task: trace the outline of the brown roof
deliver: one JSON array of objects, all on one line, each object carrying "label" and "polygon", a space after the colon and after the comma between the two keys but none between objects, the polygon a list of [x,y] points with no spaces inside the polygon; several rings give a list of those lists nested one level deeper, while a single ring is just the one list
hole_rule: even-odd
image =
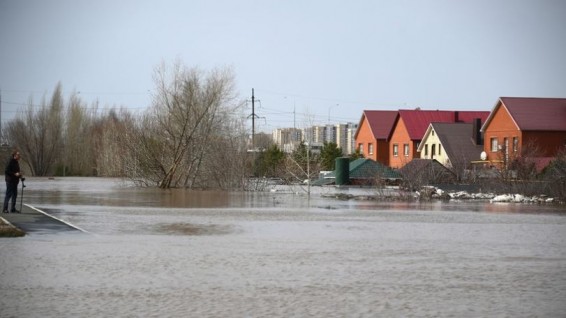
[{"label": "brown roof", "polygon": [[415,158],[399,169],[399,171],[405,180],[421,180],[430,184],[444,183],[454,181],[455,177],[454,173],[434,159],[425,159]]},{"label": "brown roof", "polygon": [[364,110],[360,123],[360,127],[364,117],[366,118],[371,131],[375,139],[382,139],[387,140],[390,136],[394,126],[396,119],[398,115],[398,111],[386,111],[368,110]]},{"label": "brown roof", "polygon": [[566,131],[566,98],[532,98],[510,97],[501,97],[494,108],[491,114],[482,128],[482,132],[488,126],[492,118],[500,107],[505,107],[519,129],[523,131]]},{"label": "brown roof", "polygon": [[475,145],[473,138],[473,125],[468,123],[433,123],[431,124],[439,139],[448,157],[454,165],[458,162],[469,162],[475,160],[480,160],[480,155],[483,150],[483,145]]}]

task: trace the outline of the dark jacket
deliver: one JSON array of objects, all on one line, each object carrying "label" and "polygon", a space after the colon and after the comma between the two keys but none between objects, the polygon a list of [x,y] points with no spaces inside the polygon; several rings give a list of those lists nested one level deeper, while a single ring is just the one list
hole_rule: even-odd
[{"label": "dark jacket", "polygon": [[12,157],[9,161],[6,167],[5,172],[5,181],[9,183],[12,183],[17,185],[19,183],[20,177],[15,175],[16,173],[20,173],[20,168],[18,160],[17,160]]}]

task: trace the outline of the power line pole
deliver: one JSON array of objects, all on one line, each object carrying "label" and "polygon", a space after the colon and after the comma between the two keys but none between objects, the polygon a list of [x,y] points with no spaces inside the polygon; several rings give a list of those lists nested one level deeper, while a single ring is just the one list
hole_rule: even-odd
[{"label": "power line pole", "polygon": [[252,159],[253,157],[252,168],[252,173],[255,177],[256,169],[255,165],[256,157],[255,134],[255,121],[256,117],[258,117],[255,113],[255,99],[254,90],[252,87],[252,113],[249,117],[251,116],[252,120],[252,148],[251,150],[253,154]]},{"label": "power line pole", "polygon": [[255,154],[255,116],[256,118],[255,111],[255,101],[254,90],[252,87],[252,115],[251,113],[252,121],[252,150]]},{"label": "power line pole", "polygon": [[294,102],[293,114],[294,122],[294,129],[296,129],[296,103]]}]

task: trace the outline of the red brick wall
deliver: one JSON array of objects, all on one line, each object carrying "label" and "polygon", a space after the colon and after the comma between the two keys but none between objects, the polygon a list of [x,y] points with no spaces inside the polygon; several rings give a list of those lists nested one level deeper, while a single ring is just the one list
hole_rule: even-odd
[{"label": "red brick wall", "polygon": [[[363,154],[365,158],[376,160],[375,157],[375,148],[376,140],[375,140],[366,117],[364,116],[363,120],[359,126],[355,145],[358,150],[362,144],[363,146]],[[374,155],[369,155],[369,151],[368,146],[370,143],[374,143]]]},{"label": "red brick wall", "polygon": [[523,132],[523,146],[531,143],[535,145],[537,155],[543,157],[554,157],[558,152],[561,148],[565,147],[566,143],[566,132],[559,132],[551,131],[547,132],[541,131],[536,132]]},{"label": "red brick wall", "polygon": [[[384,140],[376,140],[370,128],[367,118],[364,117],[363,121],[358,129],[358,134],[356,138],[356,149],[360,149],[360,144],[363,144],[363,154],[365,158],[371,159],[379,162],[388,166],[389,162],[388,143]],[[369,155],[369,143],[373,144],[373,154]]]},{"label": "red brick wall", "polygon": [[377,148],[378,150],[377,157],[376,161],[377,161],[387,166],[389,166],[389,143],[384,140],[378,140],[378,144]]},{"label": "red brick wall", "polygon": [[[487,160],[501,160],[501,151],[491,151],[491,138],[497,138],[499,146],[504,146],[504,138],[507,137],[509,141],[509,147],[511,148],[513,143],[513,137],[517,137],[519,145],[519,153],[522,140],[522,136],[521,132],[515,124],[512,118],[507,111],[505,107],[502,106],[497,108],[497,110],[492,119],[489,125],[484,132],[484,150],[487,155]],[[509,149],[510,154],[512,149]]]},{"label": "red brick wall", "polygon": [[[405,124],[400,117],[393,131],[391,139],[389,143],[389,166],[393,168],[399,168],[403,166],[413,159],[416,152],[416,148],[412,141],[411,141]],[[404,154],[404,144],[409,144],[409,156],[406,157]],[[398,146],[398,155],[395,157],[393,149],[395,144],[399,145]]]},{"label": "red brick wall", "polygon": [[493,117],[491,122],[484,132],[484,150],[488,156],[488,160],[501,160],[501,152],[491,152],[491,138],[497,138],[499,146],[504,146],[504,138],[508,138],[509,142],[509,153],[512,154],[513,137],[518,137],[518,142],[519,146],[517,151],[520,155],[524,145],[534,144],[538,152],[531,154],[542,157],[554,157],[560,148],[566,146],[566,132],[546,131],[530,131],[524,132],[520,131],[507,111],[505,107],[499,107]]}]

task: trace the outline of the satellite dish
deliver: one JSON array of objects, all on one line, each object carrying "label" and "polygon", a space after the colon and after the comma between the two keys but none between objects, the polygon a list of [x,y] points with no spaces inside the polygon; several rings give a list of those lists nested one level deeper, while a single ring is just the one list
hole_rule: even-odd
[{"label": "satellite dish", "polygon": [[485,151],[482,151],[480,155],[481,160],[485,161],[487,159],[487,155]]}]

